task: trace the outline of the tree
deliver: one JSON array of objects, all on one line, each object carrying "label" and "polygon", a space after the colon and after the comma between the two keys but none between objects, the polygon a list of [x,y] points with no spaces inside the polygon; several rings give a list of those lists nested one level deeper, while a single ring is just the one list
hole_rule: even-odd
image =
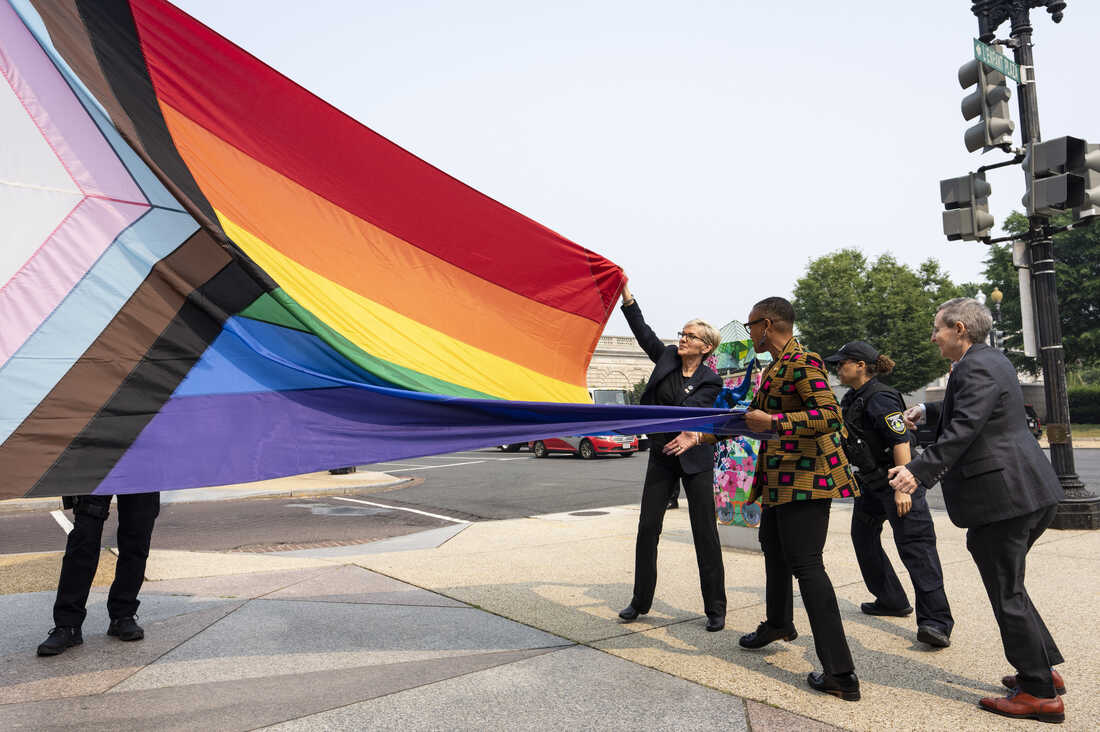
[{"label": "tree", "polygon": [[640,404],[640,400],[648,383],[648,377],[643,377],[639,382],[635,383],[627,393],[626,397],[629,404]]},{"label": "tree", "polygon": [[[1055,267],[1065,362],[1069,369],[1100,366],[1100,222],[1093,221],[1089,226],[1055,235],[1054,240],[1056,263]],[[1039,361],[1022,355],[1021,314],[1018,275],[1012,263],[1012,244],[992,245],[984,273],[990,290],[996,285],[1004,294],[1001,310],[1001,330],[1005,331],[1005,346],[1010,349],[1009,356],[1017,367],[1036,373],[1040,370]],[[1028,221],[1021,213],[1014,212],[1007,218],[1004,228],[1009,234],[1018,235],[1028,232]],[[1060,217],[1053,222],[1057,225],[1068,223],[1067,217]]]},{"label": "tree", "polygon": [[844,249],[810,261],[804,276],[797,281],[794,289],[798,331],[805,346],[824,356],[834,352],[851,340],[865,340],[898,363],[894,373],[882,379],[904,392],[914,391],[947,372],[948,364],[928,338],[938,305],[950,298],[977,292],[977,285],[955,286],[934,259],[924,262],[916,273],[886,253],[871,262],[857,249]]}]

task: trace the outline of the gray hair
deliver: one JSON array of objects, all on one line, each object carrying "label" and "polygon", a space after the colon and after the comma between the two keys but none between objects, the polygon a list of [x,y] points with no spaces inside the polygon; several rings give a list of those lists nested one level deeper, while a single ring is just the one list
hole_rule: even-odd
[{"label": "gray hair", "polygon": [[939,306],[938,312],[943,314],[944,323],[952,327],[958,323],[962,323],[966,328],[966,334],[972,343],[980,343],[986,340],[993,324],[993,318],[988,308],[973,298],[960,297],[949,300]]},{"label": "gray hair", "polygon": [[705,321],[700,319],[692,319],[685,324],[685,327],[690,326],[696,326],[709,349],[706,355],[709,355],[715,351],[721,342],[721,336],[719,331],[714,327]]}]

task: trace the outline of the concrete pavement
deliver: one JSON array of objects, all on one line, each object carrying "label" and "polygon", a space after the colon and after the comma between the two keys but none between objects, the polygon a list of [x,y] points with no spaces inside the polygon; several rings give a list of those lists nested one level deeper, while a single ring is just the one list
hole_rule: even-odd
[{"label": "concrete pavement", "polygon": [[[996,717],[976,709],[979,696],[999,693],[999,676],[1009,671],[985,593],[959,531],[938,511],[936,517],[947,589],[957,623],[950,648],[934,652],[916,641],[913,619],[864,617],[857,608],[867,597],[848,541],[849,507],[835,505],[825,561],[835,586],[863,690],[863,701],[851,704],[808,690],[804,676],[817,665],[805,612],[796,599],[797,640],[753,653],[738,649],[736,639],[763,619],[763,560],[757,552],[724,551],[729,608],[725,632],[706,634],[686,510],[669,512],[661,545],[658,588],[653,612],[633,624],[621,625],[615,613],[630,600],[637,506],[448,527],[365,545],[262,554],[153,551],[140,612],[147,639],[127,644],[106,637],[105,588],[94,588],[83,645],[53,659],[33,656],[50,625],[51,591],[22,591],[6,582],[0,606],[8,630],[0,639],[0,728],[7,729],[405,729],[699,729],[1028,729],[1039,725]],[[1100,600],[1100,532],[1047,531],[1031,554],[1028,587],[1068,660],[1060,669],[1068,683],[1066,729],[1094,729],[1100,716],[1095,608]],[[19,577],[21,564],[51,560],[46,554],[4,556],[2,574]]]}]

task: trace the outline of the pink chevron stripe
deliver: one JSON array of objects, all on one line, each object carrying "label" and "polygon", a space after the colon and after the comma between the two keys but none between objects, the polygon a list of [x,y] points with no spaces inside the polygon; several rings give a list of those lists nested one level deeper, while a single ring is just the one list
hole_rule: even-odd
[{"label": "pink chevron stripe", "polygon": [[0,367],[4,364],[49,316],[121,232],[148,210],[149,206],[103,200],[89,197],[82,200],[69,214],[28,261],[0,291],[0,339]]},{"label": "pink chevron stripe", "polygon": [[0,4],[0,71],[77,186],[87,195],[100,196],[126,201],[145,202],[145,197],[74,94],[20,18],[7,2]]}]

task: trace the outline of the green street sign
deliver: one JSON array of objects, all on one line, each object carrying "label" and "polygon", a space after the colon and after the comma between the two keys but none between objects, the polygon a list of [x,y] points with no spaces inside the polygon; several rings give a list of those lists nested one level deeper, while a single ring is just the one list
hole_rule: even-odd
[{"label": "green street sign", "polygon": [[1020,66],[994,48],[974,38],[974,54],[976,59],[990,68],[1018,82],[1021,82]]}]

